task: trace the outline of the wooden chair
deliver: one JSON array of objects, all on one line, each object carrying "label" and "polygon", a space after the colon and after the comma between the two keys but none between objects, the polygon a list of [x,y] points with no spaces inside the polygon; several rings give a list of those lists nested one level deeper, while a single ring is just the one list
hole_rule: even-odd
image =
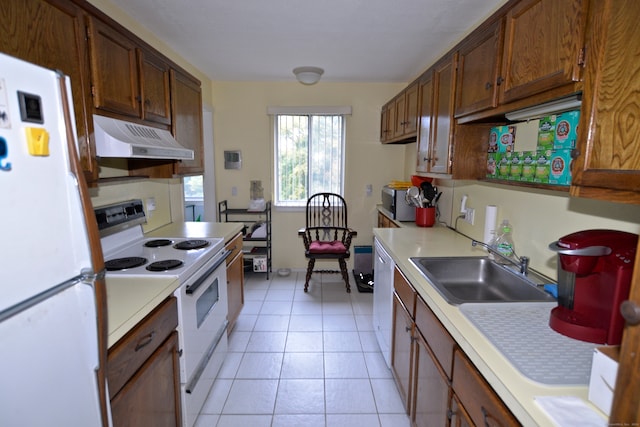
[{"label": "wooden chair", "polygon": [[[347,216],[347,206],[343,197],[333,193],[318,193],[313,195],[308,199],[306,209],[306,227],[298,231],[298,235],[302,237],[305,249],[305,255],[308,260],[308,264],[304,289],[307,293],[310,278],[313,272],[322,273],[341,273],[345,283],[347,292],[350,292],[349,276],[347,270],[346,261],[350,256],[350,247],[352,238],[356,236],[357,232],[348,227]],[[313,270],[317,259],[324,260],[338,260],[340,270]]]}]

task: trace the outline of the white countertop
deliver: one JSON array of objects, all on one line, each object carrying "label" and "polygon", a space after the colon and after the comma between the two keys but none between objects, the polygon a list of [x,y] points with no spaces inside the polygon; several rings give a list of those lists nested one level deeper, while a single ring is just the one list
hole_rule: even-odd
[{"label": "white countertop", "polygon": [[[130,279],[120,277],[108,278],[106,279],[107,299],[108,331],[108,347],[112,346],[163,301],[172,294],[179,286],[179,282],[173,278],[150,277]],[[169,224],[145,235],[149,237],[169,237],[210,238],[221,237],[228,241],[242,229],[241,223],[183,222]]]},{"label": "white countertop", "polygon": [[482,256],[486,254],[482,248],[472,248],[470,239],[442,226],[437,226],[430,228],[376,228],[373,233],[387,250],[397,265],[458,344],[520,422],[525,426],[549,426],[554,424],[535,401],[535,396],[577,396],[591,406],[587,398],[588,386],[567,386],[557,385],[551,386],[535,382],[522,375],[508,360],[468,319],[457,306],[451,305],[444,300],[436,290],[410,261],[410,257],[461,256]]}]

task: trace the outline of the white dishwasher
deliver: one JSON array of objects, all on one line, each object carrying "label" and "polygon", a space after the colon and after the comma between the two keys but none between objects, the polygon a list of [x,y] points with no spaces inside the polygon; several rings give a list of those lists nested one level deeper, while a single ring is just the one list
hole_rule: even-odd
[{"label": "white dishwasher", "polygon": [[392,315],[393,295],[394,290],[393,283],[394,269],[395,265],[392,259],[385,250],[376,238],[374,241],[374,284],[373,324],[377,339],[379,345],[386,363],[389,368],[391,364]]}]

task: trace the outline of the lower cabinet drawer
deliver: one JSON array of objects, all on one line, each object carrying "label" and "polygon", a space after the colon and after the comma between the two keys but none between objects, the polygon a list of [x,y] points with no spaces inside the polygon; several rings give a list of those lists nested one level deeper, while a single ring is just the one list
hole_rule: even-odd
[{"label": "lower cabinet drawer", "polygon": [[175,297],[170,297],[147,316],[132,330],[126,334],[123,338],[111,347],[108,352],[107,376],[110,398],[113,398],[142,365],[178,326],[177,302]]},{"label": "lower cabinet drawer", "polygon": [[453,391],[475,425],[491,427],[498,426],[504,427],[509,426],[519,426],[521,425],[473,365],[461,351],[457,350],[454,353],[453,384],[452,383]]},{"label": "lower cabinet drawer", "polygon": [[228,242],[226,244],[225,248],[231,252],[226,259],[226,264],[228,265],[232,263],[236,257],[241,251],[243,246],[243,237],[240,232],[238,235]]},{"label": "lower cabinet drawer", "polygon": [[415,314],[416,297],[417,293],[399,269],[396,267],[394,271],[394,288],[396,293],[399,297],[402,303],[411,317],[414,318]]}]

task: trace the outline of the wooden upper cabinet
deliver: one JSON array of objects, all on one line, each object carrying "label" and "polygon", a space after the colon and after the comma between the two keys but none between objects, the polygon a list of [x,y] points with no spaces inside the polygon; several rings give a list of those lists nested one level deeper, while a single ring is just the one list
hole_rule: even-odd
[{"label": "wooden upper cabinet", "polygon": [[182,160],[176,162],[174,173],[180,175],[200,174],[204,172],[202,101],[200,82],[188,75],[172,69],[170,73],[171,77],[172,97],[172,129],[174,137],[184,147],[194,150],[194,160]]},{"label": "wooden upper cabinet", "polygon": [[171,124],[170,68],[166,62],[159,56],[148,51],[139,50],[138,54],[141,79],[140,80],[143,119],[160,123],[167,124]]},{"label": "wooden upper cabinet", "polygon": [[394,99],[395,106],[395,123],[393,129],[394,130],[393,135],[394,139],[400,137],[404,136],[405,114],[405,109],[406,97],[405,92],[403,92]]},{"label": "wooden upper cabinet", "polygon": [[498,103],[498,81],[502,57],[502,52],[504,36],[504,21],[500,19],[486,28],[479,30],[477,34],[467,40],[459,49],[455,113],[456,117],[496,107]]},{"label": "wooden upper cabinet", "polygon": [[501,104],[510,102],[563,86],[579,80],[583,63],[587,0],[522,0],[514,5],[506,15],[504,52],[500,80],[499,100]]},{"label": "wooden upper cabinet", "polygon": [[0,26],[4,34],[0,38],[0,51],[7,54],[44,67],[58,70],[70,77],[80,160],[87,182],[91,183],[98,178],[98,170],[89,136],[91,130],[84,111],[90,109],[89,64],[85,36],[85,12],[79,7],[71,2],[32,0],[3,0],[0,9]]},{"label": "wooden upper cabinet", "polygon": [[89,18],[89,32],[91,57],[92,87],[95,108],[127,116],[139,118],[142,114],[140,98],[140,84],[138,72],[137,45],[131,40],[110,26],[95,18]]},{"label": "wooden upper cabinet", "polygon": [[419,97],[420,101],[419,106],[419,125],[417,143],[417,157],[416,172],[429,172],[432,129],[433,103],[434,94],[433,93],[433,70],[428,70],[421,78],[419,84]]},{"label": "wooden upper cabinet", "polygon": [[407,142],[416,136],[418,125],[419,104],[418,87],[417,81],[410,85],[382,108],[381,115],[380,139],[382,143],[389,142]]},{"label": "wooden upper cabinet", "polygon": [[132,118],[167,125],[171,122],[169,65],[157,54],[149,50],[142,50],[137,43],[116,29],[92,17],[89,26],[92,73],[92,88],[95,108],[122,116],[123,119]]},{"label": "wooden upper cabinet", "polygon": [[640,74],[640,28],[640,3],[633,0],[593,0],[591,6],[587,49],[589,53],[585,71],[585,86],[581,116],[578,131],[577,147],[572,167],[572,181],[571,194],[620,202],[640,204],[640,103],[640,79],[636,76]]},{"label": "wooden upper cabinet", "polygon": [[454,103],[456,79],[456,70],[457,52],[446,58],[435,66],[434,73],[434,98],[433,103],[434,113],[431,121],[433,129],[430,157],[431,157],[429,171],[435,173],[451,173],[450,150],[452,147],[454,127],[453,125]]}]

